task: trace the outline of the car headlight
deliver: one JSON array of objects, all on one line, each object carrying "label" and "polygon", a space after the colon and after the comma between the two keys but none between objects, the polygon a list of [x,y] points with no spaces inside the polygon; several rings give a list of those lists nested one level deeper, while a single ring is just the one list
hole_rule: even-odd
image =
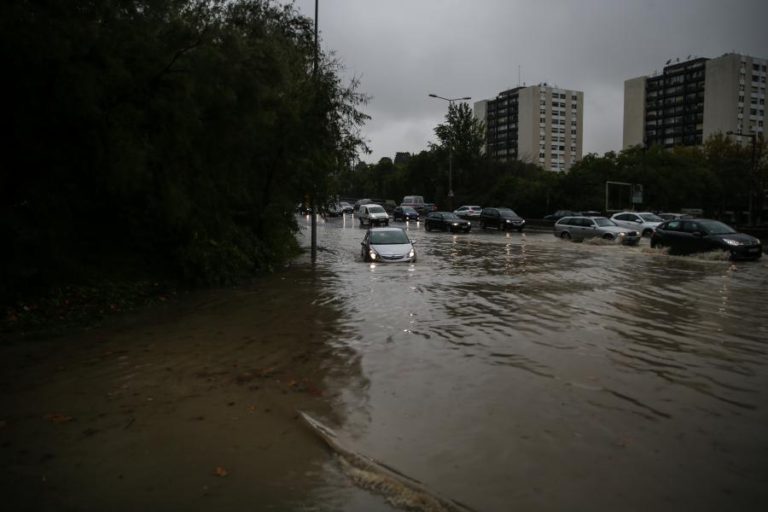
[{"label": "car headlight", "polygon": [[451,224],[455,227],[459,226],[459,223],[457,222],[455,222]]},{"label": "car headlight", "polygon": [[415,255],[415,250],[412,248],[411,248],[408,255],[409,258],[413,258]]},{"label": "car headlight", "polygon": [[722,239],[725,244],[732,246],[739,246],[744,244],[740,241],[732,239],[725,238],[723,239]]},{"label": "car headlight", "polygon": [[372,249],[369,252],[369,256],[371,260],[376,260],[378,256],[376,252]]},{"label": "car headlight", "polygon": [[626,235],[626,233],[625,232],[621,232],[617,235],[620,237],[625,237]]}]

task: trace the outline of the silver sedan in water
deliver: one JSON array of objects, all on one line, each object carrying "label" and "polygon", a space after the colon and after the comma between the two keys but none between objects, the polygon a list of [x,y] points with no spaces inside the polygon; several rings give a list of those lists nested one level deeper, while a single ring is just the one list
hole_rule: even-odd
[{"label": "silver sedan in water", "polygon": [[581,241],[588,238],[598,238],[610,241],[617,241],[625,245],[635,245],[641,240],[638,231],[619,226],[610,219],[603,217],[571,216],[566,216],[557,221],[554,226],[554,235],[560,238],[568,240]]},{"label": "silver sedan in water", "polygon": [[413,244],[406,233],[402,228],[390,227],[384,227],[380,228],[369,228],[361,244],[361,255],[364,261],[371,262],[416,262],[416,255]]}]

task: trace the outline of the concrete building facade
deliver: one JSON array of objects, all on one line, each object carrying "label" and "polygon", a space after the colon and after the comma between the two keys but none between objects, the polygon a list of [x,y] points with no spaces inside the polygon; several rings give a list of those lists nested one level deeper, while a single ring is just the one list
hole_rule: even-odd
[{"label": "concrete building facade", "polygon": [[486,124],[486,153],[492,158],[500,161],[519,160],[538,164],[551,171],[564,172],[582,157],[583,140],[583,92],[563,89],[545,84],[519,87],[501,92],[496,98],[476,102],[474,106],[475,116]]},{"label": "concrete building facade", "polygon": [[639,145],[660,145],[666,147],[700,145],[714,134],[732,132],[737,140],[750,139],[739,134],[764,134],[767,60],[736,54],[726,54],[715,59],[698,58],[666,65],[662,73],[625,80],[624,88],[623,148]]}]

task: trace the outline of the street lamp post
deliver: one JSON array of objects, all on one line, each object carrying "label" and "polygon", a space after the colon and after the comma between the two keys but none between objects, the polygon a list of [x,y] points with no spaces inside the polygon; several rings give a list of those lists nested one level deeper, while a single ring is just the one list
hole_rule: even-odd
[{"label": "street lamp post", "polygon": [[[310,250],[312,264],[316,263],[317,253],[317,198],[316,187],[313,186],[313,192],[311,202],[311,225],[310,229],[311,233]],[[318,44],[318,26],[319,0],[315,0],[314,38],[313,69],[313,79],[316,79],[318,64],[318,53],[319,49]]]},{"label": "street lamp post", "polygon": [[726,135],[736,135],[742,137],[749,137],[751,140],[752,151],[751,152],[751,164],[749,176],[750,180],[749,186],[748,199],[749,225],[754,225],[753,198],[755,191],[755,178],[757,173],[756,162],[756,154],[757,134],[753,133],[739,133],[737,134],[732,131],[727,131]]},{"label": "street lamp post", "polygon": [[[454,196],[452,184],[452,171],[453,149],[453,140],[449,140],[449,156],[448,179],[448,191],[449,211],[453,211],[453,196]],[[471,100],[471,97],[447,98],[431,93],[430,92],[429,97],[440,99],[449,102],[449,112],[455,101],[466,101]]]}]

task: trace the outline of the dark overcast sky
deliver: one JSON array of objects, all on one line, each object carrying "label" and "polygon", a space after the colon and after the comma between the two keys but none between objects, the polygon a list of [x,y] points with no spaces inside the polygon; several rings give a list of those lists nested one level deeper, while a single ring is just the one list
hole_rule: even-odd
[{"label": "dark overcast sky", "polygon": [[[360,91],[372,97],[363,110],[373,118],[362,129],[373,153],[361,158],[371,163],[399,151],[420,152],[434,139],[434,127],[444,120],[447,103],[426,96],[431,92],[446,97],[471,96],[473,101],[495,97],[499,92],[518,85],[518,65],[521,71],[521,82],[531,85],[543,82],[585,92],[584,154],[622,149],[623,80],[660,71],[667,60],[691,56],[714,57],[733,51],[768,59],[768,0],[334,0],[319,0],[319,22],[322,50],[333,52],[344,65],[346,78],[355,76],[361,79]],[[314,0],[297,0],[294,5],[306,16],[314,18]]]}]

